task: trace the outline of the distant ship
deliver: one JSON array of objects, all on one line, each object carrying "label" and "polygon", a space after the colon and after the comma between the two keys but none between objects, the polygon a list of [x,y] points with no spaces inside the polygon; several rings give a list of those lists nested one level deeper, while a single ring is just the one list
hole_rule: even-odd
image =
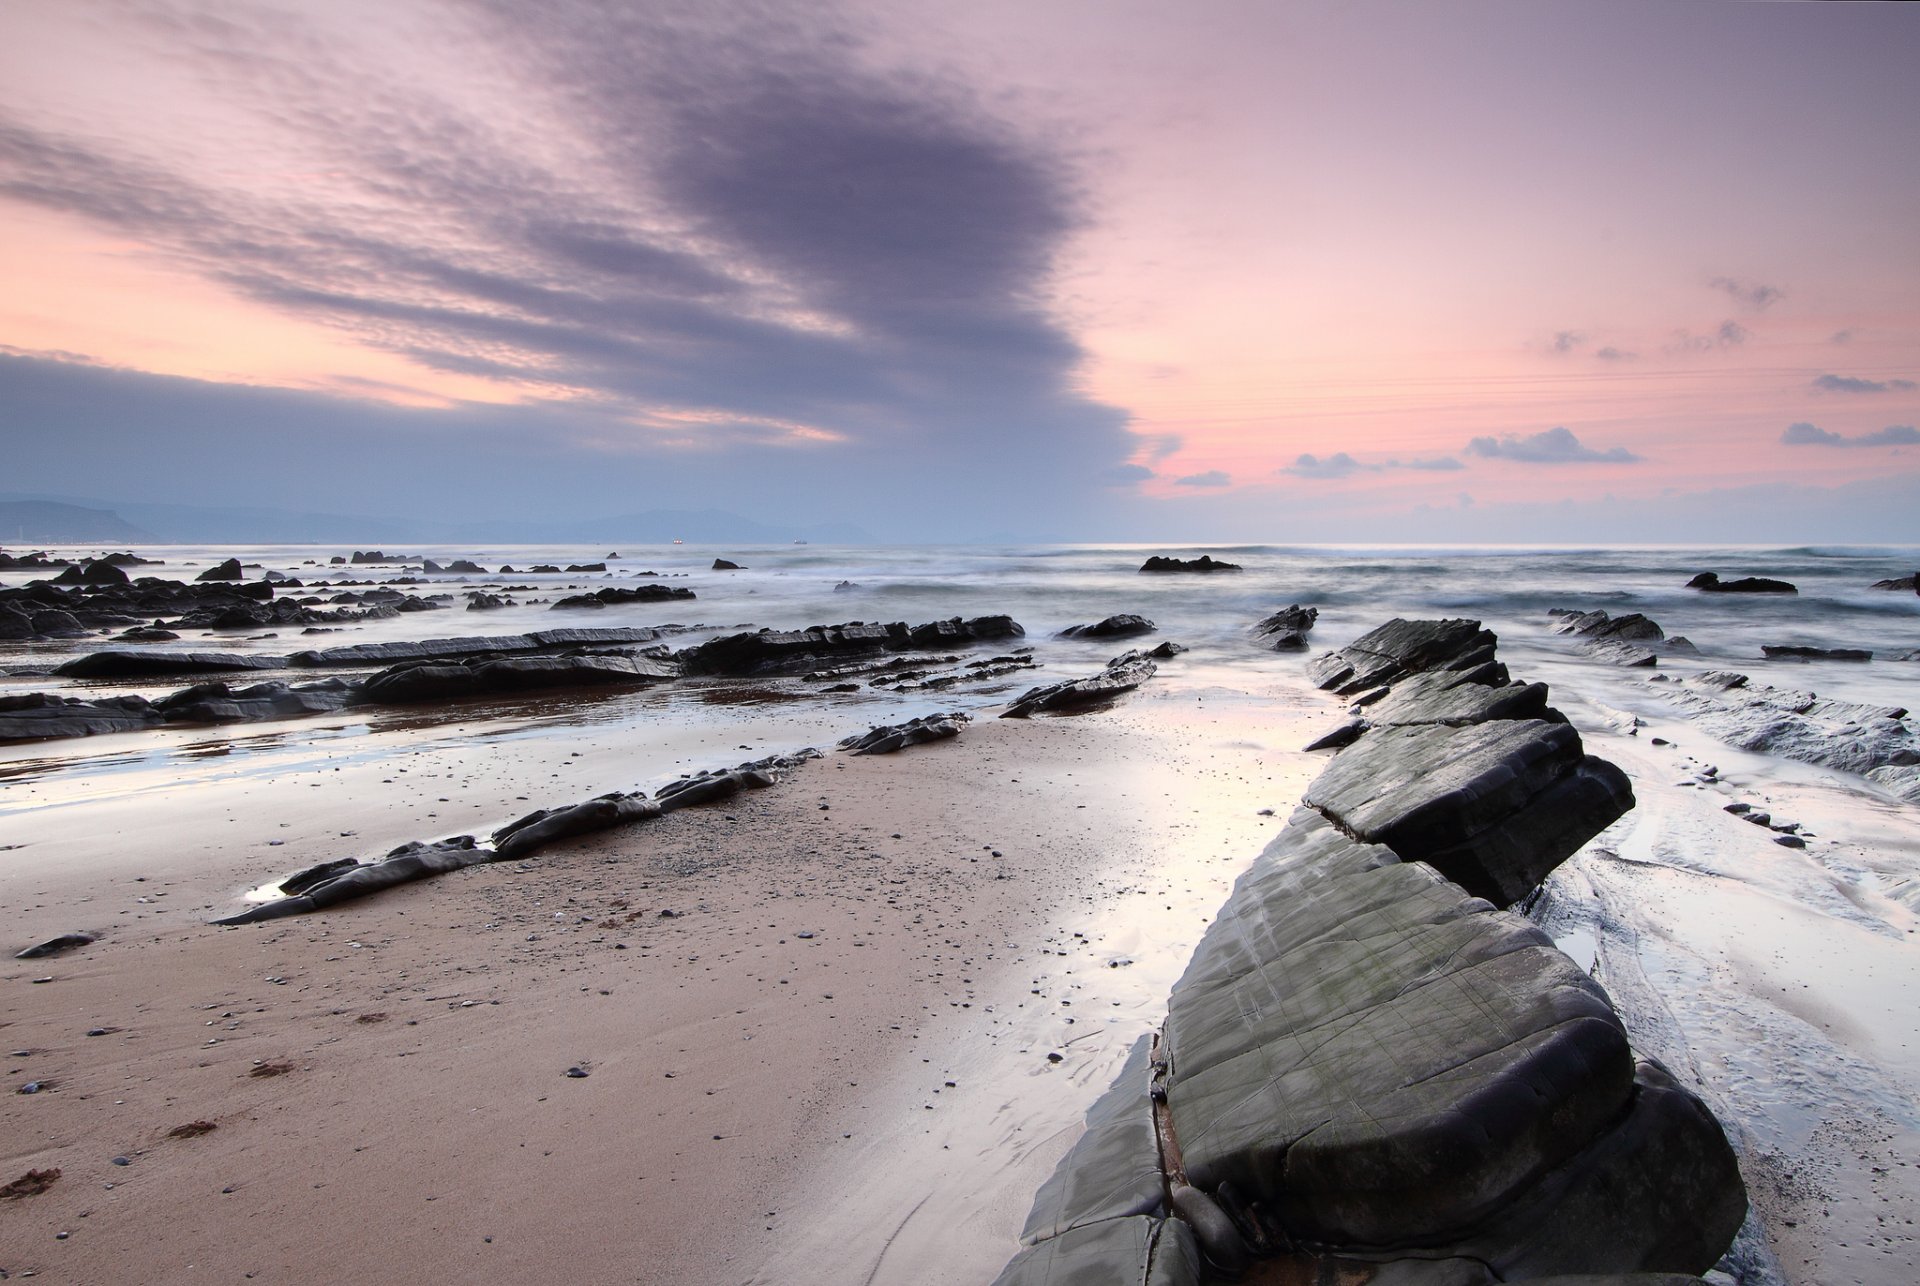
[{"label": "distant ship", "polygon": [[791,544],[798,545],[807,545],[809,542],[803,539],[794,539]]},{"label": "distant ship", "polygon": [[676,538],[672,541],[672,544],[677,545],[681,545],[685,543],[682,539]]}]

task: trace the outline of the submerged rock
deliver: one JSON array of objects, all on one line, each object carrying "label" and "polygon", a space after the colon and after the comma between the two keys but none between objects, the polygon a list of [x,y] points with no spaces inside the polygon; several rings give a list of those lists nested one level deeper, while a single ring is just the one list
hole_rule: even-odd
[{"label": "submerged rock", "polygon": [[723,558],[716,558],[713,563],[711,569],[717,571],[746,570],[741,565]]},{"label": "submerged rock", "polygon": [[1026,718],[1035,713],[1077,711],[1104,702],[1136,688],[1156,672],[1155,663],[1139,651],[1130,651],[1110,660],[1102,672],[1092,676],[1031,688],[999,715],[1003,718]]},{"label": "submerged rock", "polygon": [[1150,556],[1139,570],[1143,572],[1179,572],[1202,573],[1243,570],[1241,565],[1215,560],[1209,555],[1204,554],[1195,559],[1183,560],[1165,556]]},{"label": "submerged rock", "polygon": [[1822,660],[1864,662],[1873,660],[1873,653],[1869,650],[1845,648],[1835,648],[1831,649],[1807,646],[1783,645],[1762,645],[1763,656],[1769,660],[1799,660],[1803,661]]},{"label": "submerged rock", "polygon": [[1317,619],[1319,609],[1292,604],[1257,622],[1250,631],[1255,640],[1276,651],[1305,649],[1308,645],[1307,636]]},{"label": "submerged rock", "polygon": [[1749,577],[1723,582],[1715,572],[1703,572],[1692,578],[1686,587],[1708,592],[1731,593],[1768,593],[1797,594],[1797,588],[1789,582],[1769,578]]},{"label": "submerged rock", "polygon": [[691,589],[654,584],[629,587],[612,586],[588,593],[564,597],[554,602],[550,610],[581,609],[600,609],[613,604],[695,599],[695,594]]},{"label": "submerged rock", "polygon": [[763,630],[720,637],[675,655],[688,674],[741,676],[778,673],[815,668],[820,662],[848,660],[890,652],[943,648],[1025,635],[1021,626],[1005,615],[962,619],[957,617],[910,627],[902,623],[882,624],[857,621],[793,631]]},{"label": "submerged rock", "polygon": [[241,563],[237,558],[230,558],[201,572],[195,579],[199,582],[226,581],[239,581],[245,578]]},{"label": "submerged rock", "polygon": [[149,649],[102,651],[75,658],[55,667],[55,674],[74,677],[130,677],[283,668],[288,662],[284,657],[247,653],[227,653]]},{"label": "submerged rock", "polygon": [[1061,637],[1098,638],[1111,638],[1128,637],[1153,632],[1156,628],[1154,622],[1137,614],[1126,613],[1113,615],[1093,624],[1069,626],[1061,631]]},{"label": "submerged rock", "polygon": [[97,936],[89,933],[76,931],[63,934],[26,948],[15,954],[15,959],[34,959],[48,957],[94,943],[98,940]]}]

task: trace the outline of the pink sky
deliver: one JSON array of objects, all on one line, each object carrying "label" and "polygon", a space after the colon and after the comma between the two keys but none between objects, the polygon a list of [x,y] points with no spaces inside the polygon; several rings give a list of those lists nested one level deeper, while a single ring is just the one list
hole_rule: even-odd
[{"label": "pink sky", "polygon": [[[1727,486],[1827,487],[1920,476],[1920,391],[1920,16],[1906,6],[1542,4],[876,4],[801,21],[748,9],[629,6],[621,23],[591,3],[558,6],[563,39],[523,50],[506,5],[113,5],[40,1],[0,9],[0,350],[16,358],[327,395],[346,419],[383,402],[512,435],[515,410],[551,445],[553,414],[569,415],[568,450],[688,461],[686,486],[778,487],[746,476],[816,457],[863,485],[883,485],[881,458],[936,470],[956,435],[1014,454],[1041,438],[1058,446],[1031,470],[1087,468],[1083,514],[1216,516],[1224,534],[1275,503],[1375,515],[1612,494],[1641,499]],[[796,178],[763,199],[699,148],[727,156],[740,95],[781,74],[822,123],[804,136],[844,171],[853,235],[838,239],[830,190],[804,243],[775,225]],[[573,228],[614,228],[645,243],[645,264],[569,250],[540,258],[500,232],[489,193],[537,194]],[[563,295],[568,313],[634,336],[650,375],[542,338]],[[738,397],[730,361],[754,376],[818,344],[876,356],[838,388],[798,356],[789,382]],[[110,414],[83,402],[9,415],[0,430],[18,446],[62,432],[62,418]],[[938,354],[948,292],[982,351],[950,371]],[[693,108],[668,93],[686,49],[715,75]],[[940,390],[1001,383],[1014,394],[967,419]],[[575,68],[599,43],[628,52],[632,71]],[[953,183],[954,223],[923,209]],[[674,378],[675,354],[699,351],[699,377]],[[1797,446],[1781,437],[1802,421],[1827,435]],[[55,479],[22,475],[13,489],[49,491]]]}]

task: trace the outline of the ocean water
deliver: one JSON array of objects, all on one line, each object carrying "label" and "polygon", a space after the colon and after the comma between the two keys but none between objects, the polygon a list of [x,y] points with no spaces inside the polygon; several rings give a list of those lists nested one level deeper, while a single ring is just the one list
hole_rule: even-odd
[{"label": "ocean water", "polygon": [[[571,546],[406,549],[444,565],[465,557],[488,567],[608,562],[606,573],[434,576],[408,592],[449,595],[449,607],[308,635],[296,630],[193,633],[166,647],[279,653],[349,643],[518,632],[564,625],[691,627],[674,647],[737,629],[1010,614],[1027,632],[988,651],[1030,646],[1039,668],[989,684],[934,692],[825,694],[798,678],[678,682],[641,690],[355,711],[300,720],[0,746],[0,910],[21,908],[55,883],[108,882],[155,865],[154,845],[126,838],[164,836],[182,897],[228,907],[277,867],[265,847],[276,834],[332,835],[339,854],[369,857],[405,840],[488,829],[530,807],[661,783],[684,772],[830,742],[879,723],[950,708],[989,711],[1032,684],[1090,673],[1121,649],[1170,639],[1187,645],[1134,700],[1163,722],[1229,710],[1237,728],[1283,727],[1293,746],[1345,719],[1344,706],[1306,683],[1303,660],[1396,616],[1471,616],[1495,631],[1514,677],[1546,682],[1589,746],[1629,771],[1640,805],[1554,875],[1533,915],[1613,993],[1638,1047],[1694,1082],[1737,1140],[1758,1212],[1727,1270],[1738,1281],[1883,1280],[1888,1257],[1914,1254],[1914,1241],[1890,1241],[1884,1220],[1920,1218],[1920,1172],[1896,1162],[1920,1147],[1920,808],[1853,774],[1727,747],[1693,724],[1660,683],[1716,668],[1835,699],[1911,708],[1920,688],[1919,624],[1920,596],[1870,587],[1920,569],[1920,547],[1607,549],[1093,545],[1033,547],[652,546]],[[347,550],[280,546],[142,548],[164,563],[132,572],[186,579],[226,557],[295,577],[321,596],[419,571],[327,563]],[[1646,613],[1699,655],[1662,654],[1657,672],[1601,664],[1551,628],[1550,608]],[[0,692],[161,693],[180,683],[81,682],[45,673],[65,657],[110,644],[93,639],[0,644]],[[551,599],[604,586],[656,582],[693,588],[695,600],[555,612]],[[1249,640],[1250,624],[1293,602],[1320,609],[1309,653],[1272,653]],[[1114,1005],[1146,1022],[1182,959],[1173,945],[1166,960],[1112,979]],[[1059,630],[1122,611],[1152,618],[1158,631],[1141,642],[1060,639]],[[1788,579],[1798,595],[1709,595],[1684,588],[1699,571]],[[1797,851],[1723,810],[1741,801],[1801,823],[1810,842]],[[1207,575],[1141,575],[1147,555],[1206,553],[1245,570]],[[1868,663],[1764,661],[1762,645],[1871,649]],[[1029,1104],[1032,1129],[1070,1124],[1084,1102]],[[466,612],[465,592],[513,586],[518,607]],[[1006,1177],[979,1161],[956,1181],[986,1189]],[[32,573],[0,570],[0,585],[23,584]],[[924,1250],[931,1265],[950,1251],[934,1239]],[[745,570],[712,571],[717,556]]]}]

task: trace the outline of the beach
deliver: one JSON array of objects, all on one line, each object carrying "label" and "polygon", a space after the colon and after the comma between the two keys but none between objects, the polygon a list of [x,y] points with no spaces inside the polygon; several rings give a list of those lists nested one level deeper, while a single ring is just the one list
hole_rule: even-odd
[{"label": "beach", "polygon": [[[1253,648],[1245,628],[1288,600],[1329,602],[1312,644],[1334,647],[1393,614],[1483,616],[1517,677],[1545,681],[1592,751],[1626,770],[1639,804],[1551,877],[1531,916],[1610,992],[1634,1040],[1703,1096],[1736,1144],[1755,1213],[1724,1270],[1738,1282],[1895,1281],[1912,1260],[1920,1035],[1913,1007],[1920,809],[1856,774],[1724,745],[1649,679],[1706,671],[1746,647],[1734,606],[1639,587],[1678,565],[1729,565],[1726,552],[1556,556],[1566,607],[1644,608],[1707,653],[1639,671],[1607,666],[1555,634],[1512,570],[1430,554],[1225,554],[1253,565],[1237,584],[1144,583],[1127,551],[1085,551],[1071,584],[1000,573],[995,607],[1022,619],[1043,671],[957,689],[822,697],[798,679],[680,683],[617,696],[561,694],[197,729],[170,728],[8,747],[0,904],[19,946],[78,929],[100,940],[48,959],[7,961],[5,1031],[9,1093],[0,1103],[8,1174],[60,1170],[45,1192],[0,1203],[0,1269],[55,1280],[470,1280],[482,1273],[613,1282],[989,1282],[1013,1252],[1029,1202],[1136,1041],[1164,1017],[1167,993],[1228,890],[1326,763],[1302,747],[1343,720],[1346,703],[1305,681],[1299,656]],[[770,787],[283,921],[215,928],[256,889],[315,862],[498,825],[521,813],[811,745],[826,750]],[[617,623],[658,624],[666,610],[787,628],[855,617],[915,621],[987,608],[996,569],[906,573],[886,555],[752,550],[757,581],[689,576],[699,600],[634,610]],[[1191,648],[1130,694],[1083,715],[1014,721],[991,716],[1029,684],[1089,672],[1124,645],[1052,637],[1067,622],[1140,607]],[[1766,641],[1912,638],[1913,607],[1863,593],[1880,559],[1740,554],[1757,568],[1816,563],[1863,591],[1769,611]],[[974,712],[961,735],[879,758],[832,751],[838,737],[934,708]],[[1850,671],[1803,665],[1764,673],[1866,701],[1909,685],[1912,663],[1879,659]],[[24,671],[81,643],[11,649],[4,691],[160,691],[156,685],[81,683]],[[1806,846],[1787,847],[1727,804],[1793,818]],[[375,638],[439,635],[416,616],[368,624]],[[831,590],[842,579],[874,585],[878,603]]]}]

